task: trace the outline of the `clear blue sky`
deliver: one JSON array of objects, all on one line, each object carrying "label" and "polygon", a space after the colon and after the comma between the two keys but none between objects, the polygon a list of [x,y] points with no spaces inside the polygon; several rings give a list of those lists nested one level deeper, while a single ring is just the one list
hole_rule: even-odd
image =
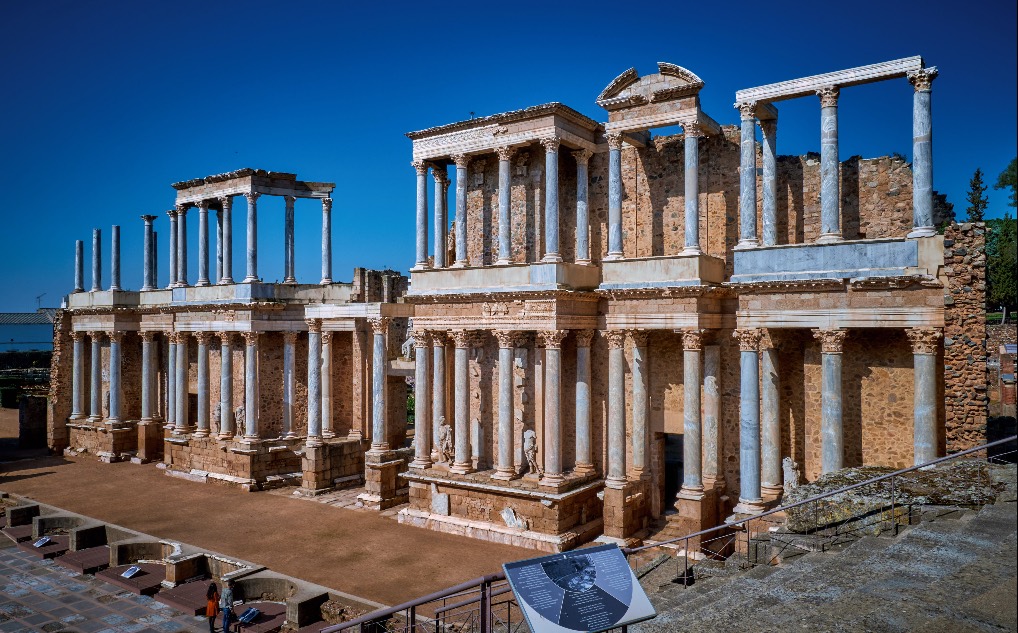
[{"label": "clear blue sky", "polygon": [[[971,172],[981,166],[991,185],[1016,152],[1016,2],[973,2],[719,3],[708,9],[687,9],[688,3],[627,1],[574,3],[403,2],[74,2],[41,0],[5,3],[0,38],[3,73],[0,100],[0,257],[4,278],[0,311],[33,310],[41,293],[43,306],[56,305],[73,286],[73,240],[86,240],[86,287],[92,227],[103,228],[104,284],[108,284],[109,226],[122,225],[123,284],[141,287],[142,214],[159,214],[161,284],[167,283],[167,210],[173,203],[172,182],[247,167],[294,172],[302,179],[334,181],[334,278],[349,281],[353,266],[407,268],[413,263],[415,181],[406,131],[558,100],[600,121],[607,116],[593,101],[609,80],[632,65],[642,74],[654,72],[657,60],[680,64],[705,79],[702,108],[722,124],[737,123],[734,96],[736,89],[917,54],[941,70],[933,86],[935,189],[947,193],[961,217]],[[911,85],[902,80],[844,90],[841,99],[841,156],[874,156],[896,151],[911,157]],[[818,99],[810,98],[780,104],[779,153],[819,151]],[[282,200],[263,198],[259,206],[260,274],[268,281],[282,279]],[[320,207],[309,201],[297,201],[297,279],[318,280]],[[197,222],[192,219],[189,270],[193,282],[197,272]],[[243,223],[235,231],[235,275],[243,269]],[[1007,196],[991,189],[991,217],[1003,215]]]}]

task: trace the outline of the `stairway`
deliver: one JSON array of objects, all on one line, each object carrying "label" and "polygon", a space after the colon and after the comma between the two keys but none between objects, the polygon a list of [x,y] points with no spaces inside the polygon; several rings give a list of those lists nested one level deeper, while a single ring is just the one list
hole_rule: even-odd
[{"label": "stairway", "polygon": [[686,587],[669,581],[676,576],[674,560],[667,562],[640,579],[659,615],[653,620],[629,628],[634,633],[669,633],[681,631],[821,632],[922,632],[1018,631],[1015,608],[1018,517],[1013,484],[994,504],[973,510],[926,514],[922,523],[905,529],[897,536],[866,536],[848,543],[834,544],[834,551],[802,553],[775,566],[762,565],[743,571],[733,560],[709,571],[715,574]]}]

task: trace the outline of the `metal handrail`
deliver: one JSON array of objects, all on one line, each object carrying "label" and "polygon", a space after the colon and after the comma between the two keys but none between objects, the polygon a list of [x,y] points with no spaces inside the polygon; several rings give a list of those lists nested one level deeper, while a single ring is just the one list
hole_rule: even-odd
[{"label": "metal handrail", "polygon": [[749,516],[684,536],[634,548],[624,548],[623,552],[627,555],[653,548],[688,540],[755,520],[827,498],[911,472],[930,466],[1011,442],[1018,441],[1018,434],[943,457],[918,465],[903,469],[831,491],[797,502],[777,507],[767,511]]}]

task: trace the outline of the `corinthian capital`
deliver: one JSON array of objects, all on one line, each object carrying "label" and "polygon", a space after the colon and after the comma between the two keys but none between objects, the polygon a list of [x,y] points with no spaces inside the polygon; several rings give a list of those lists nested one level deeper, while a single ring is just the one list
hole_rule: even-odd
[{"label": "corinthian capital", "polygon": [[322,321],[321,319],[310,318],[305,320],[306,325],[307,324],[309,332],[321,333]]},{"label": "corinthian capital", "polygon": [[295,345],[298,337],[298,332],[294,331],[284,331],[283,334],[284,344],[291,345]]},{"label": "corinthian capital", "polygon": [[451,157],[456,165],[457,169],[467,169],[468,165],[470,161],[470,157],[465,154],[452,154]]},{"label": "corinthian capital", "polygon": [[913,354],[935,355],[938,351],[939,343],[942,334],[940,330],[935,328],[912,328],[906,330],[906,334],[911,344],[912,348]]},{"label": "corinthian capital", "polygon": [[684,136],[687,137],[692,137],[701,138],[706,136],[704,129],[696,122],[691,122],[682,124]]},{"label": "corinthian capital", "polygon": [[820,97],[821,107],[837,107],[840,90],[838,86],[827,86],[816,91],[817,96]]},{"label": "corinthian capital", "polygon": [[255,202],[261,194],[256,192],[249,192],[243,194],[247,200],[249,204],[254,204]]},{"label": "corinthian capital", "polygon": [[692,330],[681,330],[682,344],[684,350],[693,351],[701,351],[703,344],[703,329],[696,329]]},{"label": "corinthian capital", "polygon": [[387,317],[379,317],[377,318],[369,319],[368,322],[371,327],[374,334],[387,334],[390,319]]},{"label": "corinthian capital", "polygon": [[418,161],[414,161],[410,164],[415,170],[416,174],[419,176],[426,176],[430,165],[427,161],[419,160]]},{"label": "corinthian capital", "polygon": [[123,331],[107,331],[106,334],[112,344],[114,342],[118,343],[122,342],[124,335],[127,333]]},{"label": "corinthian capital", "polygon": [[200,331],[195,333],[195,337],[198,343],[202,345],[208,345],[212,340],[214,336],[213,332],[209,331]]},{"label": "corinthian capital", "polygon": [[432,174],[436,185],[442,185],[447,186],[449,182],[449,178],[446,169],[444,165],[432,165]]},{"label": "corinthian capital", "polygon": [[626,335],[625,330],[608,330],[604,332],[605,337],[608,341],[609,349],[623,349]]},{"label": "corinthian capital", "polygon": [[827,354],[840,354],[843,350],[843,344],[849,330],[839,329],[826,330],[822,329],[814,329],[813,332],[815,338],[821,342],[822,353]]},{"label": "corinthian capital", "polygon": [[939,75],[937,67],[931,67],[905,73],[907,78],[914,87],[915,91],[927,91],[931,89],[932,81]]},{"label": "corinthian capital", "polygon": [[628,334],[632,342],[634,347],[641,348],[645,348],[647,345],[648,335],[649,333],[645,330],[629,330]]},{"label": "corinthian capital", "polygon": [[750,120],[756,117],[757,102],[754,101],[750,102],[743,102],[734,104],[734,107],[739,110],[741,118],[744,120]]},{"label": "corinthian capital", "polygon": [[568,330],[551,330],[549,331],[543,331],[539,332],[540,339],[546,348],[559,349],[562,341],[568,334]]},{"label": "corinthian capital", "polygon": [[576,341],[577,347],[590,347],[595,330],[589,329],[583,330],[575,330]]},{"label": "corinthian capital", "polygon": [[219,198],[219,201],[224,211],[231,209],[232,205],[232,196],[224,196]]},{"label": "corinthian capital", "polygon": [[751,351],[756,352],[759,348],[759,344],[762,334],[759,329],[737,329],[733,331],[733,337],[738,339],[740,351]]},{"label": "corinthian capital", "polygon": [[247,346],[253,346],[257,345],[260,332],[250,331],[245,331],[240,333]]},{"label": "corinthian capital", "polygon": [[498,342],[500,348],[506,349],[507,348],[513,348],[515,345],[518,337],[518,333],[514,331],[504,330],[496,330],[492,332]]},{"label": "corinthian capital", "polygon": [[431,338],[429,330],[412,330],[410,334],[414,342],[414,347],[420,349],[429,347]]},{"label": "corinthian capital", "polygon": [[210,203],[209,200],[200,200],[196,205],[200,211],[204,211],[207,212]]},{"label": "corinthian capital", "polygon": [[454,330],[449,333],[449,335],[453,342],[455,348],[461,348],[459,349],[469,348],[473,338],[471,332],[466,330]]},{"label": "corinthian capital", "polygon": [[496,148],[496,153],[500,161],[508,161],[512,158],[516,151],[516,148],[509,146],[501,146]]},{"label": "corinthian capital", "polygon": [[333,201],[332,197],[322,198],[322,203],[323,211],[331,212],[333,205]]},{"label": "corinthian capital", "polygon": [[539,141],[544,146],[547,153],[556,153],[558,152],[561,141],[559,138],[551,137],[553,138],[544,138]]},{"label": "corinthian capital", "polygon": [[615,150],[621,150],[623,141],[623,134],[618,132],[611,133],[606,133],[605,136],[608,145],[610,149]]}]

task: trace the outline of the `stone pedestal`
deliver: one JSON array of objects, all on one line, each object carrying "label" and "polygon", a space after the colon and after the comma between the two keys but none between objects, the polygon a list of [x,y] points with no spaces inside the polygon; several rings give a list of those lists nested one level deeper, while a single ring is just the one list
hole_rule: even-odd
[{"label": "stone pedestal", "polygon": [[603,502],[603,535],[598,541],[617,543],[621,545],[628,545],[634,543],[633,535],[644,527],[645,518],[648,514],[649,502],[647,491],[649,482],[643,481],[637,481],[628,484],[621,488],[605,488]]},{"label": "stone pedestal", "polygon": [[[718,497],[718,491],[713,489],[706,489],[698,494],[679,494],[674,505],[675,512],[664,515],[668,525],[661,537],[668,539],[681,537],[717,526],[720,521]],[[699,552],[701,542],[699,537],[688,540],[688,551],[695,553]],[[718,535],[714,535],[707,538],[713,538]],[[685,541],[681,546],[686,547]]]},{"label": "stone pedestal", "polygon": [[328,476],[330,469],[328,447],[324,445],[313,446],[309,445],[304,448],[301,458],[302,480],[300,494],[306,496],[317,496],[333,489],[332,479]]},{"label": "stone pedestal", "polygon": [[137,423],[137,453],[136,458],[141,463],[145,463],[161,460],[163,455],[163,430],[161,422],[151,421],[143,421]]},{"label": "stone pedestal", "polygon": [[357,497],[366,507],[376,510],[383,510],[404,503],[408,500],[408,493],[406,489],[401,490],[398,475],[405,461],[398,451],[389,450],[385,451],[371,451],[365,453],[365,486],[366,492]]}]

